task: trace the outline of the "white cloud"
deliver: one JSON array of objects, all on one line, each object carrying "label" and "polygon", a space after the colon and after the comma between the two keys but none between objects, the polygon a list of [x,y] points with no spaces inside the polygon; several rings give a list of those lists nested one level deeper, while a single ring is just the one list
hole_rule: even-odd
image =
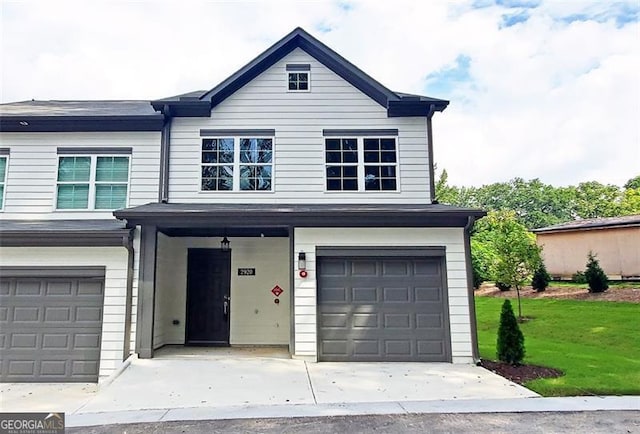
[{"label": "white cloud", "polygon": [[563,185],[589,180],[619,184],[640,173],[640,45],[637,3],[581,2],[543,2],[537,7],[527,8],[528,20],[504,28],[503,15],[521,12],[523,8],[492,5],[476,9],[472,3],[414,0],[337,2],[322,1],[218,2],[196,1],[27,1],[0,2],[2,35],[1,50],[2,72],[0,98],[3,102],[28,99],[153,99],[198,89],[211,88],[294,28],[301,26],[393,90],[422,93],[439,88],[425,79],[431,74],[453,68],[460,55],[469,56],[468,80],[454,81],[445,94],[430,95],[452,100],[449,108],[434,119],[437,166],[447,169],[454,184],[473,185],[506,180],[518,176]]}]

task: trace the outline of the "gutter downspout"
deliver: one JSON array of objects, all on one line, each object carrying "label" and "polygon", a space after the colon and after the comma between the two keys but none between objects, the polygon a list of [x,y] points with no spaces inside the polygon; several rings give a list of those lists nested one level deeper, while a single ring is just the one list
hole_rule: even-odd
[{"label": "gutter downspout", "polygon": [[471,255],[470,232],[475,222],[476,218],[470,215],[464,228],[464,240],[465,256],[469,307],[470,327],[472,347],[472,356],[474,364],[480,365],[481,359],[480,361],[478,342],[477,326],[474,289],[473,284],[473,272]]},{"label": "gutter downspout", "polygon": [[435,104],[430,104],[429,110],[426,123],[427,129],[428,152],[429,156],[429,166],[430,198],[430,203],[437,203],[436,197],[435,186],[434,160],[433,147],[433,139],[432,122],[432,118],[435,112]]},{"label": "gutter downspout", "polygon": [[160,167],[159,186],[159,194],[158,201],[161,203],[167,203],[169,194],[169,180],[170,158],[170,141],[172,118],[169,105],[165,104],[162,111],[164,115],[164,124],[161,133]]},{"label": "gutter downspout", "polygon": [[132,320],[131,316],[132,312],[132,299],[133,289],[134,267],[134,259],[133,236],[132,232],[130,231],[127,237],[123,237],[123,245],[127,250],[128,254],[127,275],[126,281],[125,314],[124,334],[123,351],[123,361],[129,357],[131,352],[131,338]]}]

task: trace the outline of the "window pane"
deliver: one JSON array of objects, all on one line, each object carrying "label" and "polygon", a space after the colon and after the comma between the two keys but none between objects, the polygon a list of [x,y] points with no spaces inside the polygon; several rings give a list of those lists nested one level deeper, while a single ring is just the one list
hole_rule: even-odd
[{"label": "window pane", "polygon": [[96,167],[96,182],[128,182],[128,171],[129,157],[98,157]]},{"label": "window pane", "polygon": [[202,144],[202,150],[206,151],[209,150],[217,150],[217,140],[215,139],[203,139]]},{"label": "window pane", "polygon": [[364,159],[365,163],[376,163],[380,161],[379,154],[379,152],[375,151],[365,151],[364,155]]},{"label": "window pane", "polygon": [[217,153],[215,152],[202,152],[202,163],[217,163]]},{"label": "window pane", "polygon": [[85,181],[89,181],[91,165],[91,157],[60,157],[59,160],[58,177],[58,181],[66,182]]},{"label": "window pane", "polygon": [[100,184],[96,186],[96,198],[95,209],[112,209],[123,208],[126,206],[127,186],[122,184]]},{"label": "window pane", "polygon": [[358,161],[357,156],[357,152],[353,151],[345,151],[343,154],[343,162],[346,163],[355,163]]},{"label": "window pane", "polygon": [[382,182],[382,190],[395,190],[397,189],[396,184],[396,180],[394,179],[384,179],[380,182]]},{"label": "window pane", "polygon": [[384,151],[395,151],[395,139],[381,139],[381,149]]},{"label": "window pane", "polygon": [[382,152],[382,156],[381,161],[387,163],[395,163],[396,161],[396,153],[394,152]]},{"label": "window pane", "polygon": [[257,143],[255,139],[241,139],[240,146],[240,161],[243,163],[256,163],[258,154],[257,149]]},{"label": "window pane", "polygon": [[380,180],[372,176],[366,176],[365,179],[365,189],[368,190],[380,190]]},{"label": "window pane", "polygon": [[341,190],[341,181],[338,179],[327,179],[327,190],[332,191],[337,191]]},{"label": "window pane", "polygon": [[343,139],[342,142],[342,146],[343,150],[348,151],[346,150],[353,151],[357,151],[357,140],[355,139]]},{"label": "window pane", "polygon": [[326,139],[326,149],[327,151],[334,150],[340,150],[340,140],[338,139]]},{"label": "window pane", "polygon": [[329,163],[340,163],[341,161],[341,154],[342,153],[338,152],[327,151],[326,154],[326,162]]},{"label": "window pane", "polygon": [[343,181],[343,190],[353,191],[358,189],[357,184],[357,180],[353,179],[348,179]]},{"label": "window pane", "polygon": [[379,140],[377,139],[364,139],[364,150],[367,151],[378,151],[379,149]]},{"label": "window pane", "polygon": [[346,177],[353,177],[353,178],[357,177],[357,166],[343,166],[343,176]]},{"label": "window pane", "polygon": [[308,90],[308,83],[306,82],[301,82],[298,84],[299,90]]},{"label": "window pane", "polygon": [[288,85],[288,89],[291,90],[297,90],[297,84],[296,82],[292,82],[290,81]]},{"label": "window pane", "polygon": [[58,185],[57,202],[57,209],[88,209],[88,204],[89,184],[64,184],[62,185]]},{"label": "window pane", "polygon": [[2,157],[1,159],[0,157],[0,183],[2,183],[5,181],[6,169],[6,164],[7,160],[6,157]]}]

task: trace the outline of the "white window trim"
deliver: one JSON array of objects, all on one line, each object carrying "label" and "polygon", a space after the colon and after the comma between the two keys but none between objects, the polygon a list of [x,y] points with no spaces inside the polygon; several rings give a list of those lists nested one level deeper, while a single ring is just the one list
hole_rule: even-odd
[{"label": "white window trim", "polygon": [[[275,136],[269,136],[257,135],[255,136],[235,135],[233,136],[204,136],[200,137],[199,154],[199,168],[198,187],[199,193],[208,194],[227,194],[236,193],[249,194],[253,193],[262,194],[266,194],[275,192],[274,183],[275,185]],[[248,165],[261,166],[266,166],[270,164],[244,164],[240,162],[240,141],[243,139],[269,139],[272,141],[271,160],[271,188],[268,190],[240,190],[240,166]],[[230,164],[215,164],[202,162],[202,142],[206,139],[233,139],[234,152],[233,171],[233,186],[232,190],[202,190],[202,167],[207,166],[224,166]]]},{"label": "white window trim", "polygon": [[[369,136],[353,136],[343,135],[345,136],[323,137],[324,171],[324,192],[331,194],[347,194],[351,193],[384,194],[388,193],[393,194],[400,192],[400,174],[399,151],[399,141],[398,136],[383,135]],[[327,163],[326,158],[326,139],[355,139],[356,141],[358,159],[357,166],[358,186],[358,190],[327,190],[327,175],[326,168],[329,166],[337,166],[352,165],[354,164],[332,163]],[[390,138],[395,139],[395,145],[396,161],[394,164],[372,163],[365,164],[364,159],[364,139],[386,139]],[[394,165],[396,169],[396,190],[365,190],[365,165],[386,166]]]},{"label": "white window trim", "polygon": [[0,204],[0,212],[4,211],[6,203],[7,180],[8,179],[9,165],[10,159],[8,154],[6,155],[0,155],[0,159],[4,159],[6,160],[5,164],[5,168],[4,179],[1,180],[3,187],[2,198],[1,196],[2,201]]},{"label": "white window trim", "polygon": [[[285,87],[287,91],[287,92],[294,93],[307,93],[311,91],[311,72],[310,70],[304,71],[288,70],[287,72],[286,70],[285,81]],[[306,73],[307,75],[307,79],[308,87],[305,91],[305,89],[299,90],[301,89],[294,89],[296,90],[289,89],[289,73]]]},{"label": "white window trim", "polygon": [[[55,212],[85,212],[89,211],[96,212],[110,212],[116,208],[95,208],[96,186],[96,177],[97,159],[100,157],[124,157],[128,158],[127,182],[127,192],[125,200],[125,207],[129,207],[129,201],[131,189],[131,154],[124,154],[101,153],[93,154],[80,153],[76,154],[57,154],[56,176],[53,207]],[[89,181],[75,182],[62,182],[58,181],[58,175],[60,159],[64,157],[90,157],[90,174]],[[88,208],[58,208],[57,204],[58,200],[58,186],[68,184],[83,184],[89,183]],[[122,182],[100,182],[97,184],[125,184]]]}]

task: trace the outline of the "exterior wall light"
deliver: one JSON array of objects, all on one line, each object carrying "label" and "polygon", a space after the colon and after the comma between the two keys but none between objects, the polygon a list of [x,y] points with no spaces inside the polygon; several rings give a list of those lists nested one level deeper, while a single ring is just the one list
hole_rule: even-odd
[{"label": "exterior wall light", "polygon": [[306,253],[304,252],[299,252],[298,257],[298,268],[300,277],[305,278],[307,277],[306,264]]},{"label": "exterior wall light", "polygon": [[226,236],[224,236],[224,237],[221,241],[221,249],[224,251],[228,251],[230,248],[230,242]]}]

